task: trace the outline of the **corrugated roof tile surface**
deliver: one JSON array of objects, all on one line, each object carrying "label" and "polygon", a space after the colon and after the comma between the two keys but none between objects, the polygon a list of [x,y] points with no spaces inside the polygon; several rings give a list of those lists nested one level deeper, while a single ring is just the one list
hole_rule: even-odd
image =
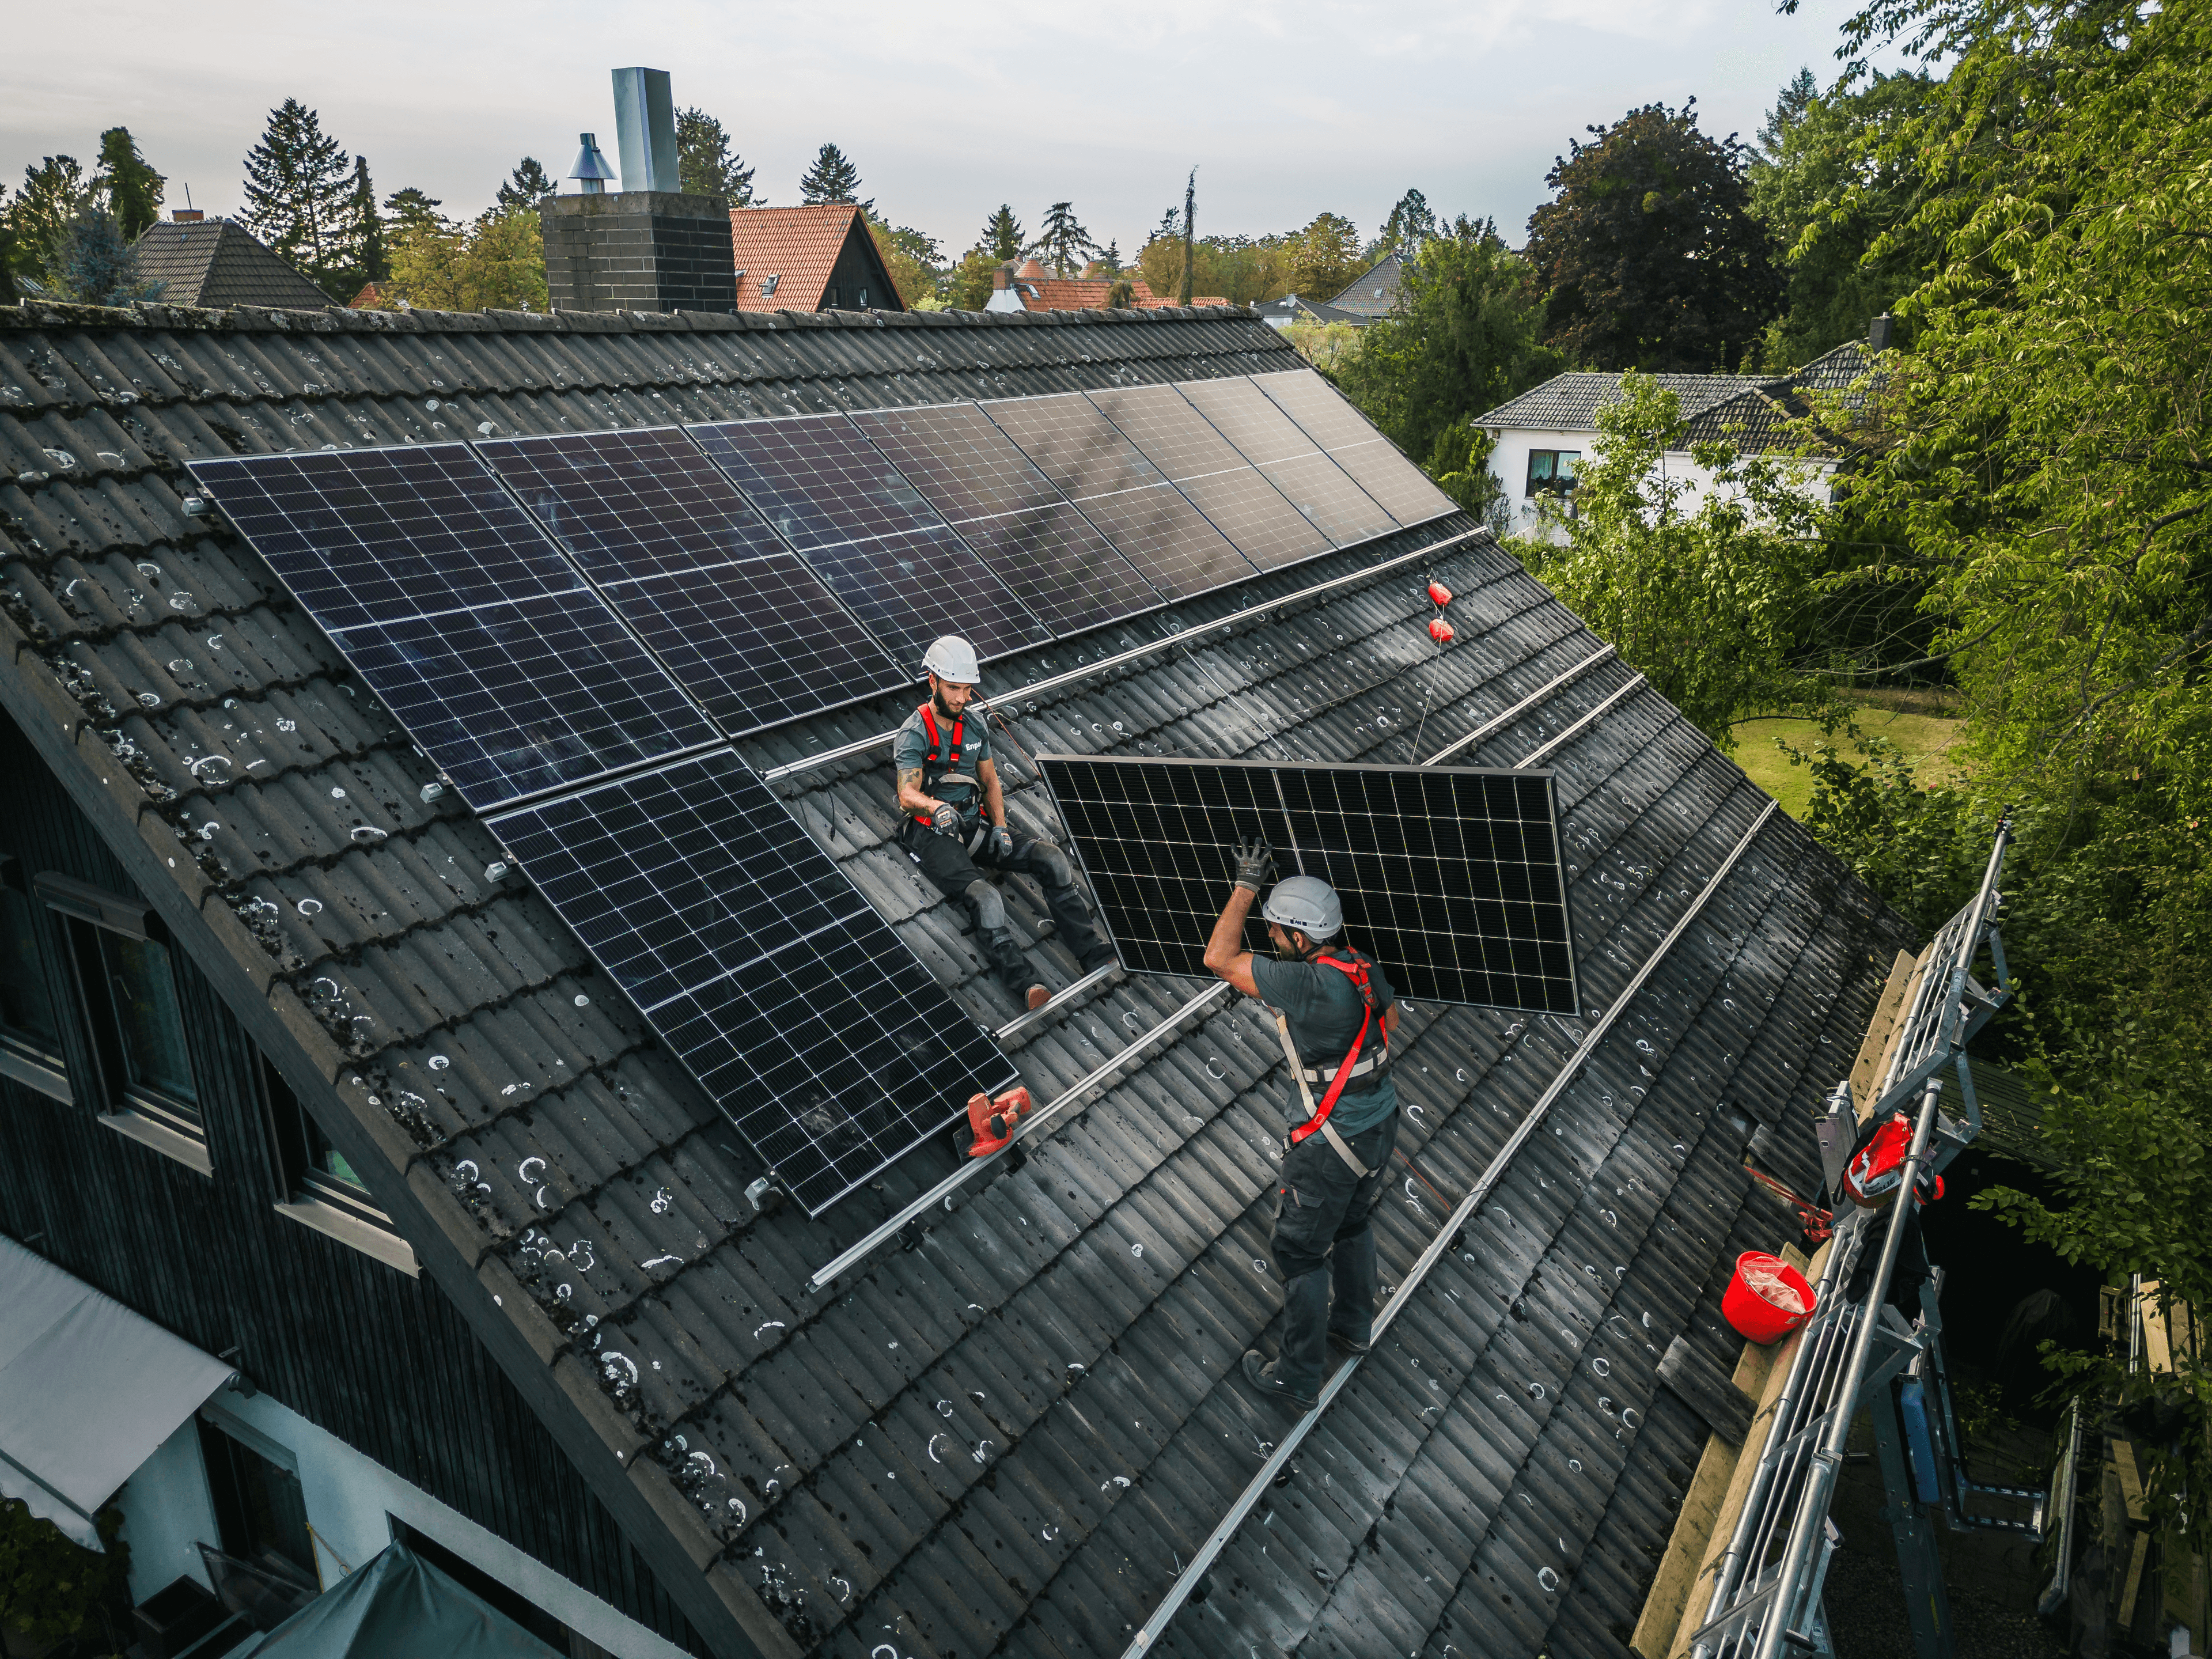
[{"label": "corrugated roof tile surface", "polygon": [[149,226],[133,245],[143,277],[162,283],[161,301],[173,305],[217,307],[317,307],[336,304],[312,282],[241,227],[226,219],[191,222],[162,221]]},{"label": "corrugated roof tile surface", "polygon": [[[732,1654],[1115,1654],[1255,1473],[1285,1420],[1235,1376],[1244,1347],[1272,1345],[1280,1294],[1265,1257],[1289,1089],[1269,1022],[1235,996],[1176,1021],[1199,986],[1126,979],[1030,1024],[1012,1042],[1016,1065],[1046,1101],[1167,1023],[1085,1108],[818,1292],[809,1277],[962,1163],[951,1141],[914,1153],[819,1220],[747,1201],[757,1166],[648,1029],[453,793],[422,801],[433,770],[254,555],[218,524],[184,515],[186,459],[1009,396],[1270,371],[1294,360],[1253,317],[655,319],[190,313],[149,307],[140,319],[52,309],[0,315],[0,532],[9,707],[62,763],[98,775],[110,839],[142,844],[161,906],[237,1005],[258,1004],[325,1085],[310,1105],[355,1127],[370,1182],[709,1640]],[[1676,1335],[1731,1353],[1715,1311],[1730,1253],[1789,1230],[1738,1167],[1751,1128],[1791,1122],[1844,1071],[1904,928],[1793,823],[1771,818],[1607,1037],[1163,1641],[1176,1651],[1620,1652],[1703,1437],[1655,1369]],[[1456,516],[1011,659],[991,673],[1004,691],[1152,642],[1164,647],[1109,674],[1000,703],[1010,816],[1040,829],[1053,818],[1028,757],[1041,749],[1406,763],[1508,710],[1597,643],[1506,553]],[[1765,798],[1648,688],[1569,742],[1554,758],[1586,1018],[1609,1006],[1758,818]],[[1400,1027],[1404,1164],[1378,1217],[1386,1284],[1394,1284],[1581,1041],[1588,1020],[1420,1006]],[[955,996],[988,1024],[1014,1015],[953,911],[896,853],[888,752],[874,750],[779,783],[786,801]],[[1510,766],[1620,690],[1629,670],[1609,663],[1504,726],[1462,762]],[[890,730],[905,700],[890,698],[767,732],[738,745],[763,769]],[[1008,908],[1042,978],[1077,977],[1028,884],[1011,879]],[[1808,1136],[1778,1133],[1774,1175],[1806,1192],[1818,1185]],[[1452,587],[1455,646],[1428,640],[1430,575]]]}]

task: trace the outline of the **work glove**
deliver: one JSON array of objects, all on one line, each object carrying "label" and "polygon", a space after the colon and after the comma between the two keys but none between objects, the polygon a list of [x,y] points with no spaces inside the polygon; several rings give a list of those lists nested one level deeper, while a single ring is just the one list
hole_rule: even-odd
[{"label": "work glove", "polygon": [[1236,885],[1257,893],[1267,877],[1273,863],[1273,854],[1264,836],[1256,836],[1248,842],[1240,840],[1233,847]]},{"label": "work glove", "polygon": [[1001,860],[1010,860],[1013,855],[1015,848],[1014,839],[1009,827],[1003,824],[991,826],[988,832],[985,845],[987,852],[993,857]]},{"label": "work glove", "polygon": [[933,829],[942,833],[957,836],[961,828],[961,815],[955,807],[948,804],[939,804],[933,811],[931,820]]}]

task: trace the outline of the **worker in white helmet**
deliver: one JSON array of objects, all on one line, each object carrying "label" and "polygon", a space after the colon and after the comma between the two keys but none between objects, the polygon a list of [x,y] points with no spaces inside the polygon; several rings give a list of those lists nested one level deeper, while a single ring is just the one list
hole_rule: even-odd
[{"label": "worker in white helmet", "polygon": [[968,905],[988,959],[1005,988],[1030,1010],[1041,1006],[1050,998],[1012,933],[1002,895],[983,870],[1024,872],[1038,879],[1059,935],[1086,973],[1115,962],[1115,952],[1095,924],[1066,854],[1054,842],[1018,836],[1009,826],[986,718],[969,708],[981,677],[975,653],[966,640],[948,635],[933,641],[923,660],[930,694],[893,736],[893,756],[902,822],[900,844],[926,876],[945,894]]},{"label": "worker in white helmet", "polygon": [[1399,1015],[1394,992],[1380,967],[1344,942],[1342,903],[1328,882],[1300,873],[1275,883],[1262,909],[1273,954],[1271,959],[1243,949],[1247,919],[1273,865],[1273,851],[1258,838],[1235,848],[1235,884],[1210,937],[1204,960],[1210,971],[1271,1006],[1304,1112],[1286,1138],[1271,1251],[1285,1285],[1285,1328],[1274,1361],[1248,1352],[1242,1364],[1247,1379],[1263,1394],[1311,1407],[1325,1378],[1328,1346],[1364,1354],[1370,1345],[1378,1280],[1371,1213],[1382,1192],[1400,1124],[1395,1089],[1388,1073],[1389,1041]]}]

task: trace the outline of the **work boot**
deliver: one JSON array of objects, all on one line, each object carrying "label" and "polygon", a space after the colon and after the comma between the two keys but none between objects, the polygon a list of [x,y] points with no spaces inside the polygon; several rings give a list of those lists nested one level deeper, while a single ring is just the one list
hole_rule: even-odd
[{"label": "work boot", "polygon": [[1009,928],[1002,927],[985,931],[982,940],[983,952],[993,966],[1000,982],[1018,1001],[1032,1012],[1049,1000],[1051,992],[1038,979]]},{"label": "work boot", "polygon": [[1328,1338],[1330,1343],[1351,1353],[1364,1354],[1370,1351],[1373,1317],[1379,1285],[1375,1240],[1371,1226],[1353,1238],[1337,1240],[1332,1250],[1334,1304],[1328,1322]]},{"label": "work boot", "polygon": [[1119,958],[1115,951],[1094,926],[1077,932],[1067,941],[1075,947],[1079,962],[1084,973],[1088,974],[1104,968],[1118,965]]},{"label": "work boot", "polygon": [[1317,1392],[1303,1392],[1280,1376],[1281,1361],[1264,1362],[1257,1351],[1249,1351],[1243,1355],[1242,1370],[1246,1380],[1263,1395],[1290,1401],[1302,1407],[1310,1408],[1317,1403]]},{"label": "work boot", "polygon": [[1291,1393],[1310,1397],[1316,1392],[1329,1366],[1326,1346],[1330,1279],[1328,1268],[1318,1267],[1290,1279],[1285,1285],[1283,1328],[1275,1368]]}]

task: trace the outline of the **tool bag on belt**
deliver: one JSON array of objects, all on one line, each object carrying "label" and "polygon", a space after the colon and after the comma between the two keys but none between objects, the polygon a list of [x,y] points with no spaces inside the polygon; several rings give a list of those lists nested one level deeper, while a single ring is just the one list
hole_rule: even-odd
[{"label": "tool bag on belt", "polygon": [[[935,716],[933,701],[922,702],[919,709],[930,744],[923,763],[923,792],[934,796],[940,785],[948,782],[963,784],[976,791],[973,810],[980,813],[982,788],[979,776],[960,769],[964,757],[964,712],[953,722],[948,750]],[[913,813],[913,822],[925,829],[933,827],[930,813]],[[969,815],[968,810],[962,811],[963,823]]]},{"label": "tool bag on belt", "polygon": [[[1316,953],[1311,962],[1345,973],[1359,993],[1364,1010],[1362,1023],[1343,1061],[1333,1070],[1314,1071],[1305,1068],[1290,1035],[1287,1018],[1279,1012],[1274,1015],[1283,1049],[1310,1116],[1290,1132],[1288,1143],[1294,1146],[1319,1132],[1359,1179],[1370,1174],[1328,1119],[1348,1079],[1380,1072],[1388,1063],[1388,1030],[1381,1030],[1382,1053],[1365,1061],[1359,1059],[1370,1029],[1381,1029],[1380,1012],[1368,973],[1372,961],[1355,951],[1348,952],[1349,960]],[[1328,1087],[1316,1107],[1309,1085],[1325,1081]]]},{"label": "tool bag on belt", "polygon": [[[1847,1164],[1842,1179],[1844,1192],[1859,1208],[1879,1209],[1890,1206],[1899,1195],[1914,1130],[1913,1120],[1902,1111],[1865,1128]],[[1923,1164],[1917,1173],[1916,1202],[1921,1204],[1943,1195],[1943,1179]]]}]

